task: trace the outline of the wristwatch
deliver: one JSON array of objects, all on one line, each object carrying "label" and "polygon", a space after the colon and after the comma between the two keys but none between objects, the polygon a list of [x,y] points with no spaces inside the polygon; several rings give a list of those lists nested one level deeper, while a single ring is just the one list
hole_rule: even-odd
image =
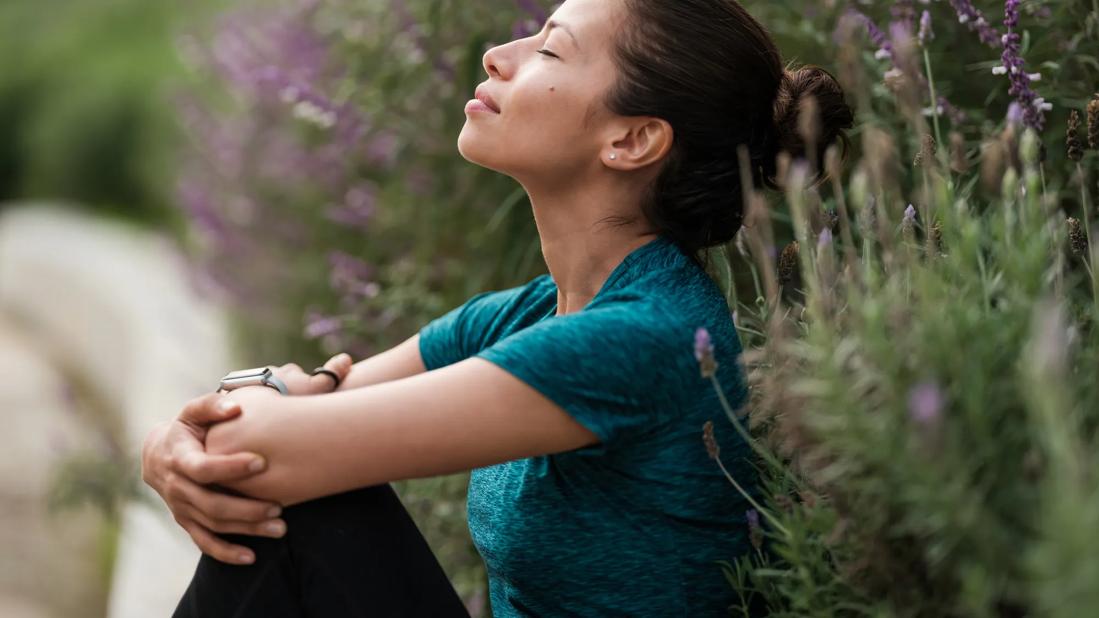
[{"label": "wristwatch", "polygon": [[284,382],[274,375],[269,366],[233,371],[225,375],[220,382],[220,390],[230,391],[240,387],[258,385],[268,386],[277,390],[283,395],[289,395],[288,390]]}]

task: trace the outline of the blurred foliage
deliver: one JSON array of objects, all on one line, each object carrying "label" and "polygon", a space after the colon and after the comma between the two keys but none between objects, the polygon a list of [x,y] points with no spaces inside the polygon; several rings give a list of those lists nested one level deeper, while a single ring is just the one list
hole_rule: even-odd
[{"label": "blurred foliage", "polygon": [[6,0],[0,4],[0,53],[6,60],[0,76],[0,200],[39,199],[63,200],[107,214],[163,225],[179,219],[170,205],[174,158],[180,140],[167,94],[179,85],[172,81],[182,74],[174,47],[174,33],[182,21],[195,18],[205,2],[184,5],[123,0],[82,1],[78,0]]}]

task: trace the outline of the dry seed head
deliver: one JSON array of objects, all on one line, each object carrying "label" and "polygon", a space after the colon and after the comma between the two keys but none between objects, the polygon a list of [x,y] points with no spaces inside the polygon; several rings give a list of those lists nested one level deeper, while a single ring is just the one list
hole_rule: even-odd
[{"label": "dry seed head", "polygon": [[703,428],[703,440],[710,458],[715,460],[719,456],[720,450],[713,433],[713,425],[712,421],[705,421]]},{"label": "dry seed head", "polygon": [[952,170],[957,173],[963,173],[969,170],[969,164],[966,156],[965,141],[963,135],[956,131],[951,131],[949,135],[950,145],[950,165]]},{"label": "dry seed head", "polygon": [[829,145],[825,152],[824,168],[830,179],[842,179],[842,172],[838,145],[834,143]]},{"label": "dry seed head", "polygon": [[789,172],[792,160],[791,154],[783,149],[776,154],[776,172],[775,177],[780,187],[785,188],[788,180]]},{"label": "dry seed head", "polygon": [[1088,254],[1088,245],[1086,236],[1080,221],[1073,217],[1067,217],[1069,243],[1073,255],[1082,258],[1086,258]]},{"label": "dry seed head", "polygon": [[907,84],[907,79],[902,71],[896,68],[892,68],[883,74],[883,82],[887,89],[894,94],[898,95],[905,91]]},{"label": "dry seed head", "polygon": [[1080,121],[1080,117],[1078,111],[1074,109],[1070,111],[1066,133],[1066,137],[1067,157],[1073,161],[1079,162],[1083,157],[1083,148],[1079,137]]},{"label": "dry seed head", "polygon": [[1099,149],[1099,92],[1094,97],[1088,104],[1086,109],[1087,113],[1088,133],[1088,142],[1091,149]]},{"label": "dry seed head", "polygon": [[987,190],[992,191],[998,190],[1001,184],[1001,180],[1005,170],[1007,157],[1002,140],[994,139],[983,142],[981,146],[980,166],[982,182]]},{"label": "dry seed head", "polygon": [[944,249],[942,235],[942,224],[941,220],[936,219],[932,225],[930,231],[930,238],[936,250],[940,255],[944,253]]},{"label": "dry seed head", "polygon": [[800,100],[799,114],[797,120],[797,127],[798,133],[807,144],[815,144],[818,140],[821,134],[821,123],[819,105],[815,96],[809,95],[803,95]]},{"label": "dry seed head", "polygon": [[902,235],[905,241],[912,244],[916,243],[916,234],[915,230],[916,218],[916,208],[911,204],[909,204],[905,211],[905,214],[902,220]]},{"label": "dry seed head", "polygon": [[887,131],[873,127],[867,127],[863,134],[863,150],[867,169],[870,173],[872,184],[876,190],[893,187],[897,184],[893,180],[895,171],[898,167],[898,156],[893,138]]},{"label": "dry seed head", "polygon": [[799,253],[799,245],[798,241],[794,240],[787,245],[783,250],[778,261],[778,277],[780,285],[786,285],[793,281],[796,272],[798,267]]},{"label": "dry seed head", "polygon": [[924,134],[921,140],[921,146],[914,159],[913,165],[917,167],[923,166],[932,162],[937,151],[935,139],[929,134]]}]

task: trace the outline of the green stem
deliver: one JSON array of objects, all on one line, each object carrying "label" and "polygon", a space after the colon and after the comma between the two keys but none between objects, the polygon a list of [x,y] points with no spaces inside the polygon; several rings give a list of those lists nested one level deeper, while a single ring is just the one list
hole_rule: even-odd
[{"label": "green stem", "polygon": [[728,471],[719,456],[716,460],[720,468],[727,479],[748,502],[760,513],[765,516],[775,529],[779,531],[787,537],[791,536],[789,532],[766,508],[761,505],[747,492],[743,488]]},{"label": "green stem", "polygon": [[953,188],[953,179],[950,171],[948,159],[946,158],[945,145],[942,140],[939,120],[938,103],[937,98],[928,50],[924,46],[923,53],[931,100],[931,108],[936,141],[938,145],[937,149],[938,157],[949,180],[951,188]]},{"label": "green stem", "polygon": [[745,440],[754,451],[776,469],[784,471],[791,480],[796,484],[799,489],[805,489],[804,484],[791,474],[786,466],[781,463],[772,453],[755,439],[740,422],[724,394],[719,380],[715,374],[710,376],[711,381],[727,416],[740,436]]}]

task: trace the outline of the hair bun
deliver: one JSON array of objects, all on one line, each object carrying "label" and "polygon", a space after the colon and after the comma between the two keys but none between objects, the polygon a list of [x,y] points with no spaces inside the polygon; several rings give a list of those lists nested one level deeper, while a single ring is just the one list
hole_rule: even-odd
[{"label": "hair bun", "polygon": [[[838,142],[842,144],[845,157],[849,143],[844,130],[853,127],[854,113],[846,101],[842,87],[832,74],[819,66],[809,65],[793,71],[788,70],[784,72],[774,105],[773,116],[776,132],[776,142],[772,158],[782,151],[787,151],[793,158],[812,156],[807,150],[811,142],[818,168],[823,166],[824,153],[831,144]],[[778,186],[773,177],[768,179],[771,186]],[[802,109],[810,113],[802,116]],[[812,103],[807,102],[808,97],[813,99]],[[817,113],[811,113],[814,106]]]}]

